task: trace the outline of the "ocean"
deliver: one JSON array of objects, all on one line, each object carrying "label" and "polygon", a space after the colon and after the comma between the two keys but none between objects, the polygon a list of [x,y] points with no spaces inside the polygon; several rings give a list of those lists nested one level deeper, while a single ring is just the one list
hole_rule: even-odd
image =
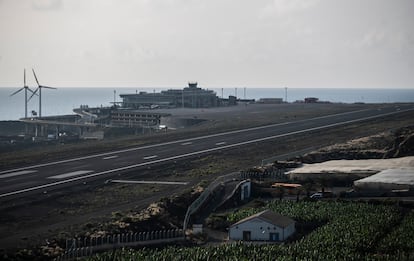
[{"label": "ocean", "polygon": [[[86,104],[90,107],[110,106],[114,99],[114,91],[116,91],[115,98],[117,102],[121,101],[119,94],[135,93],[140,91],[153,92],[170,89],[182,89],[182,87],[168,87],[164,88],[60,88],[56,90],[42,89],[42,116],[73,114],[72,110]],[[305,88],[287,88],[287,98],[290,103],[297,100],[302,100],[306,97],[316,97],[323,101],[347,103],[363,102],[366,103],[385,103],[414,102],[414,89],[347,89]],[[12,88],[2,87],[0,90],[0,120],[15,120],[24,117],[24,90],[11,97],[9,96],[19,88]],[[239,88],[207,88],[215,91],[219,97],[226,97],[237,94],[237,97],[242,99],[279,98],[285,99],[285,88]],[[38,111],[38,97],[34,96],[28,103],[28,117],[32,110]]]}]

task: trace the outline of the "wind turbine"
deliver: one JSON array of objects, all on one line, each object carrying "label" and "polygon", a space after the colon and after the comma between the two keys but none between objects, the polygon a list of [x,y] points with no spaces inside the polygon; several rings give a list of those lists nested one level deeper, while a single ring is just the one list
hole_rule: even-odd
[{"label": "wind turbine", "polygon": [[52,89],[56,89],[58,88],[51,87],[40,85],[36,75],[34,69],[32,68],[33,73],[38,86],[37,88],[29,99],[29,101],[38,90],[39,92],[39,119],[42,116],[41,111],[41,104],[42,106],[41,99],[41,92],[42,88]]},{"label": "wind turbine", "polygon": [[27,105],[28,101],[27,96],[27,91],[30,91],[32,94],[32,96],[36,93],[32,91],[26,84],[26,71],[24,68],[24,86],[10,95],[11,96],[13,96],[18,93],[24,89],[25,91],[25,118],[27,118]]}]

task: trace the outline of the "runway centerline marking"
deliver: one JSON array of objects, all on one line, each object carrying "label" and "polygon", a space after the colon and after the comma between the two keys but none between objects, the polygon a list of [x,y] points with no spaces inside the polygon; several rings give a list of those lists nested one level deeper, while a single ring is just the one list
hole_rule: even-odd
[{"label": "runway centerline marking", "polygon": [[157,155],[153,155],[151,156],[147,156],[142,159],[146,160],[155,158],[159,157]]},{"label": "runway centerline marking", "polygon": [[37,172],[37,170],[25,170],[23,171],[13,172],[11,173],[0,175],[0,178],[7,178],[17,176],[24,175],[32,173]]},{"label": "runway centerline marking", "polygon": [[220,146],[221,145],[225,145],[227,143],[225,142],[219,142],[214,145]]},{"label": "runway centerline marking", "polygon": [[48,177],[48,179],[62,179],[70,177],[77,176],[90,173],[94,171],[91,170],[78,170],[80,171],[75,171],[67,173],[57,175]]},{"label": "runway centerline marking", "polygon": [[112,183],[119,183],[136,184],[153,184],[170,185],[186,185],[189,183],[187,182],[180,182],[162,181],[143,181],[125,180],[111,180]]},{"label": "runway centerline marking", "polygon": [[181,145],[186,146],[187,145],[191,145],[193,143],[191,142],[184,142],[186,143],[182,143]]},{"label": "runway centerline marking", "polygon": [[115,156],[110,156],[102,158],[103,160],[107,160],[111,159],[118,158],[118,155],[113,155]]}]

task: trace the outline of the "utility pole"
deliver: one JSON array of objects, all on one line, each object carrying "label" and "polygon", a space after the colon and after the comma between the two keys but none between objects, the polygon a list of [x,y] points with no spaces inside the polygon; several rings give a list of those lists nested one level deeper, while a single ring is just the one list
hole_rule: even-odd
[{"label": "utility pole", "polygon": [[287,95],[288,87],[285,87],[285,102],[287,103],[288,102],[287,99]]},{"label": "utility pole", "polygon": [[235,89],[235,95],[237,101],[237,86]]},{"label": "utility pole", "polygon": [[114,106],[116,109],[116,90],[114,90]]},{"label": "utility pole", "polygon": [[42,103],[41,96],[42,98],[41,93],[41,89],[43,88],[39,88],[39,111],[38,118],[40,119],[42,116],[41,105]]}]

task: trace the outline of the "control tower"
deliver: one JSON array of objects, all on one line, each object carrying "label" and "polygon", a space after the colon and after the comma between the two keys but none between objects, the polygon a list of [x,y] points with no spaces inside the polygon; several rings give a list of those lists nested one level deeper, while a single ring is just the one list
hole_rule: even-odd
[{"label": "control tower", "polygon": [[188,82],[189,89],[190,88],[197,88],[197,84],[199,83],[196,82]]}]

